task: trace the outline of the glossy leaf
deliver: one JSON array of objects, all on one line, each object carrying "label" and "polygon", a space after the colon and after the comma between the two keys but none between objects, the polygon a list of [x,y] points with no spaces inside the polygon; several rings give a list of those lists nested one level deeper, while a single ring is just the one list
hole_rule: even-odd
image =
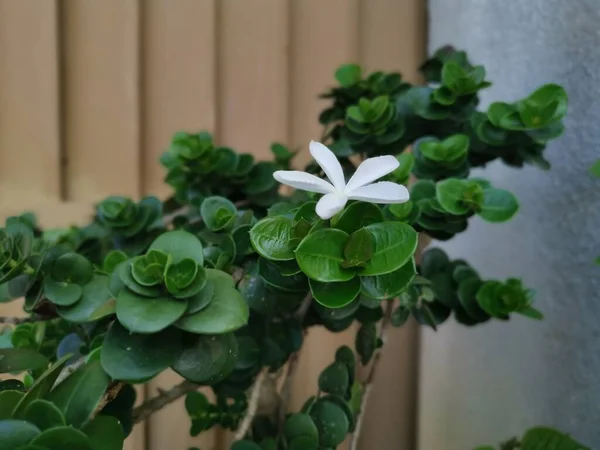
[{"label": "glossy leaf", "polygon": [[484,200],[478,215],[483,219],[489,222],[504,222],[509,220],[515,215],[519,208],[519,205],[518,201],[514,195],[508,191],[500,189],[490,188],[484,190]]},{"label": "glossy leaf", "polygon": [[40,434],[40,430],[35,426],[28,422],[20,420],[0,420],[0,447],[3,450],[18,450],[25,446],[33,439]]},{"label": "glossy leaf", "polygon": [[166,232],[162,234],[150,244],[150,249],[159,250],[173,257],[173,263],[178,263],[185,258],[189,258],[195,261],[199,266],[203,266],[204,259],[203,254],[203,247],[199,239],[191,233],[180,230]]},{"label": "glossy leaf", "polygon": [[314,422],[319,434],[319,443],[321,447],[330,447],[335,448],[343,442],[350,427],[348,419],[344,411],[336,404],[330,401],[323,399],[318,399],[312,406],[309,414]]},{"label": "glossy leaf", "polygon": [[404,265],[413,255],[416,250],[418,238],[416,231],[410,226],[404,223],[398,222],[384,222],[367,226],[366,229],[371,233],[373,240],[373,253],[370,260],[366,264],[364,269],[360,272],[361,276],[383,275],[395,271]]},{"label": "glossy leaf", "polygon": [[111,294],[108,289],[108,277],[101,275],[94,275],[91,281],[83,286],[81,299],[75,305],[59,307],[57,311],[59,315],[70,322],[81,323],[97,320],[101,318],[114,313],[116,309],[116,305],[111,298]]},{"label": "glossy leaf", "polygon": [[87,436],[82,431],[69,427],[57,427],[51,429],[45,430],[31,441],[31,445],[37,446],[51,450],[92,450],[91,444]]},{"label": "glossy leaf", "polygon": [[217,335],[200,335],[186,334],[183,343],[183,350],[179,356],[172,365],[173,370],[186,379],[199,384],[214,384],[228,376],[234,370],[236,361],[238,349],[235,337],[232,333]]},{"label": "glossy leaf", "polygon": [[5,348],[0,350],[0,373],[12,373],[21,372],[27,370],[34,370],[46,367],[49,362],[47,358],[36,351],[28,348]]},{"label": "glossy leaf", "polygon": [[25,412],[24,419],[38,427],[41,431],[55,427],[66,426],[65,419],[60,409],[50,401],[39,399],[37,399],[28,406]]},{"label": "glossy leaf", "polygon": [[321,282],[313,280],[309,281],[311,291],[314,298],[322,305],[328,308],[340,308],[345,306],[352,302],[358,295],[360,291],[360,280],[358,276],[352,279],[344,282]]},{"label": "glossy leaf", "polygon": [[384,218],[381,209],[376,205],[372,203],[362,202],[354,202],[347,206],[333,225],[334,227],[343,231],[349,234],[351,234],[365,226],[376,223],[383,222]]},{"label": "glossy leaf", "polygon": [[107,415],[99,415],[84,427],[82,431],[88,436],[93,450],[122,450],[125,437],[124,431],[117,418]]},{"label": "glossy leaf", "polygon": [[179,355],[181,351],[181,333],[178,329],[171,327],[161,332],[149,335],[143,334],[134,334],[129,332],[116,321],[108,331],[102,345],[101,356],[101,363],[104,370],[115,380],[134,381],[151,378],[170,366]]},{"label": "glossy leaf", "polygon": [[148,298],[140,296],[128,290],[122,290],[117,299],[116,312],[119,322],[130,331],[136,333],[155,333],[164,329],[178,320],[185,312],[189,303],[185,300],[179,300],[166,297]]},{"label": "glossy leaf", "polygon": [[47,399],[53,403],[60,409],[64,416],[67,424],[79,428],[87,421],[104,395],[110,381],[110,379],[103,369],[99,361],[94,361],[83,366],[71,374],[50,392]]},{"label": "glossy leaf", "polygon": [[334,229],[322,229],[311,233],[303,239],[296,250],[296,258],[299,266],[306,275],[313,280],[324,282],[334,282],[347,281],[351,279],[355,276],[356,272],[352,270],[343,269],[344,255],[344,246],[349,238],[348,234],[340,230]]},{"label": "glossy leaf", "polygon": [[260,221],[254,226],[250,232],[250,237],[252,244],[257,252],[265,258],[277,261],[284,261],[294,259],[294,250],[298,244],[298,240],[294,237],[292,220],[283,216],[277,216],[264,219]]},{"label": "glossy leaf", "polygon": [[361,292],[367,296],[376,299],[386,299],[395,297],[405,290],[416,275],[416,268],[414,258],[411,258],[408,262],[396,270],[387,274],[372,276],[360,276],[361,288]]}]

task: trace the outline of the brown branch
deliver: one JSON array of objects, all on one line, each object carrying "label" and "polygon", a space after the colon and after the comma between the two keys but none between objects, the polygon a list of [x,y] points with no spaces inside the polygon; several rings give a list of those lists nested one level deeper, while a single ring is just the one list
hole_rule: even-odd
[{"label": "brown branch", "polygon": [[125,385],[123,382],[112,382],[108,389],[90,416],[90,420],[94,419],[101,410],[110,402],[116,398],[120,391]]},{"label": "brown branch", "polygon": [[142,404],[133,409],[133,422],[138,423],[143,421],[152,414],[178,399],[188,393],[197,390],[200,386],[189,381],[185,380],[180,383],[167,390],[162,391],[156,396],[146,401]]},{"label": "brown branch", "polygon": [[242,440],[248,432],[250,428],[257,411],[259,403],[261,390],[265,379],[268,373],[268,367],[264,367],[257,377],[251,389],[249,404],[244,417],[233,438],[234,441]]},{"label": "brown branch", "polygon": [[[359,439],[368,401],[372,391],[376,374],[382,354],[382,350],[380,347],[375,354],[371,363],[370,369],[366,378],[361,384],[363,389],[359,412],[357,419],[356,426],[351,438],[350,445],[350,450],[358,450]],[[392,312],[393,312],[394,301],[390,300],[387,303],[385,313],[381,323],[378,339],[385,343],[386,332],[391,321]]]},{"label": "brown branch", "polygon": [[28,317],[0,317],[0,324],[18,325],[26,323],[30,323],[35,322],[51,320],[57,317],[48,317],[33,315]]}]

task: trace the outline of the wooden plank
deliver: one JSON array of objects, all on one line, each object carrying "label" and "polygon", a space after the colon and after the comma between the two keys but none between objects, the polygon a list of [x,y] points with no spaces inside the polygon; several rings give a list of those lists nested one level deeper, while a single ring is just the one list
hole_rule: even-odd
[{"label": "wooden plank", "polygon": [[196,131],[204,130],[215,131],[215,0],[178,0],[174,3],[170,0],[146,0],[142,13],[143,65],[143,175],[143,193],[165,196],[171,189],[163,182],[164,170],[157,160],[167,147],[172,136],[177,130]]},{"label": "wooden plank", "polygon": [[391,71],[400,71],[409,82],[416,82],[420,81],[417,69],[424,59],[426,54],[426,2],[422,0],[362,0],[360,6],[360,35],[359,50],[361,64],[370,71],[382,70]]},{"label": "wooden plank", "polygon": [[239,151],[252,153],[257,157],[269,155],[269,147],[272,142],[277,141],[288,142],[288,57],[289,5],[287,1],[260,0],[222,0],[218,3],[217,46],[218,107],[217,134],[222,144],[230,146]]},{"label": "wooden plank", "polygon": [[[291,143],[303,150],[296,163],[300,167],[310,160],[308,144],[311,139],[318,140],[322,131],[317,116],[327,103],[316,97],[334,83],[334,73],[339,64],[356,62],[358,54],[358,0],[330,0],[326,2],[317,0],[292,1],[291,82],[291,102],[290,109],[293,113],[291,124]],[[343,344],[353,345],[355,329],[354,327],[342,333],[333,334],[319,326],[310,330],[303,348],[293,386],[291,410],[298,410],[306,399],[317,392],[317,379],[321,370],[333,361],[335,350]]]},{"label": "wooden plank", "polygon": [[61,19],[64,50],[63,60],[64,76],[63,81],[64,89],[65,149],[67,160],[66,192],[68,200],[84,200],[95,201],[113,193],[136,197],[140,194],[139,163],[139,9],[138,0],[64,0]]},{"label": "wooden plank", "polygon": [[[418,365],[418,328],[413,320],[402,328],[389,330],[365,416],[360,437],[360,448],[390,448],[390,442],[397,450],[413,450],[416,446],[417,369]],[[425,2],[421,0],[371,0],[361,2],[360,25],[360,63],[370,71],[382,70],[400,71],[405,78],[412,82],[419,82],[417,68],[426,55],[426,19]]]},{"label": "wooden plank", "polygon": [[[158,161],[159,156],[167,147],[173,133],[179,130],[192,131],[206,130],[214,132],[216,117],[215,94],[215,0],[147,0],[142,7],[142,39],[143,109],[142,124],[142,192],[147,195],[158,195],[164,198],[170,191],[170,187],[163,182],[165,171]],[[146,423],[148,450],[185,449],[193,446],[209,449],[214,448],[218,439],[216,430],[205,432],[197,437],[191,437],[189,433],[191,423],[182,398],[150,417]],[[168,389],[183,379],[172,371],[166,371],[147,384],[148,396],[156,395],[159,389]],[[202,392],[212,399],[210,389],[206,388]]]},{"label": "wooden plank", "polygon": [[26,205],[30,203],[60,200],[60,142],[59,125],[57,4],[56,0],[36,0],[24,1],[0,0],[0,205]]}]

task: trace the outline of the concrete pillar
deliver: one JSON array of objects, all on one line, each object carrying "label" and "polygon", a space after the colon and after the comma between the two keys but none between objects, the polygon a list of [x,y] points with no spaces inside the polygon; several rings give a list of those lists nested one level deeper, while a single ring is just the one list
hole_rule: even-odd
[{"label": "concrete pillar", "polygon": [[509,189],[520,198],[521,210],[511,223],[493,225],[474,219],[466,232],[443,247],[454,257],[465,257],[484,277],[501,279],[518,275],[537,292],[537,306],[546,316],[542,323],[515,316],[509,323],[494,322],[473,328],[447,323],[436,333],[423,331],[420,388],[419,434],[420,450],[471,450],[480,444],[494,444],[521,433],[528,427],[540,424],[557,427],[570,433],[592,448],[600,448],[600,271],[593,261],[600,253],[600,181],[589,176],[586,170],[600,154],[600,0],[430,0],[430,52],[447,43],[467,50],[472,62],[485,65],[489,79],[495,84],[482,95],[482,108],[495,100],[513,101],[524,96],[543,83],[558,82],[566,88],[570,101],[565,135],[549,145],[546,155],[553,166],[549,173],[533,168],[514,170],[497,163],[475,173],[489,178],[498,187]]}]

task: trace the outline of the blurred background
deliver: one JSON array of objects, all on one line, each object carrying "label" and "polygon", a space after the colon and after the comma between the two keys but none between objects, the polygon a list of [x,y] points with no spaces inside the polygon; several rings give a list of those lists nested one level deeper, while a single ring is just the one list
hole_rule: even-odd
[{"label": "blurred background", "polygon": [[[410,81],[419,81],[417,69],[427,53],[447,43],[468,51],[472,62],[485,65],[494,86],[484,92],[483,107],[495,98],[513,101],[546,82],[563,83],[571,99],[565,135],[546,152],[554,168],[547,173],[530,169],[518,172],[493,164],[484,171],[495,185],[512,190],[521,199],[521,210],[513,222],[496,226],[475,221],[467,233],[444,246],[453,257],[464,257],[488,277],[522,276],[526,284],[535,288],[546,319],[540,324],[521,319],[469,329],[448,322],[437,332],[420,332],[412,324],[394,332],[384,354],[361,438],[362,450],[466,450],[507,439],[534,425],[556,426],[593,446],[600,446],[600,376],[598,274],[592,262],[600,251],[600,190],[585,172],[597,155],[600,79],[600,3],[596,0],[533,0],[508,2],[501,0],[191,0],[0,0],[0,215],[4,217],[26,210],[36,211],[44,227],[89,221],[95,202],[112,193],[138,198],[150,194],[166,197],[168,191],[158,159],[175,131],[212,130],[218,144],[267,158],[271,141],[302,148],[322,134],[317,117],[324,104],[316,96],[334,83],[333,74],[338,65],[356,61],[370,70],[398,70]],[[128,450],[225,449],[229,437],[218,431],[196,439],[188,436],[189,420],[180,401],[155,415],[144,426],[138,426],[128,441]],[[353,342],[353,330],[338,335],[312,330],[296,378],[294,397],[296,407],[316,390],[316,378],[340,344]],[[166,373],[139,390],[140,399],[177,382],[176,374]],[[0,305],[1,315],[18,314],[20,305]],[[309,159],[305,151],[298,165]]]}]

